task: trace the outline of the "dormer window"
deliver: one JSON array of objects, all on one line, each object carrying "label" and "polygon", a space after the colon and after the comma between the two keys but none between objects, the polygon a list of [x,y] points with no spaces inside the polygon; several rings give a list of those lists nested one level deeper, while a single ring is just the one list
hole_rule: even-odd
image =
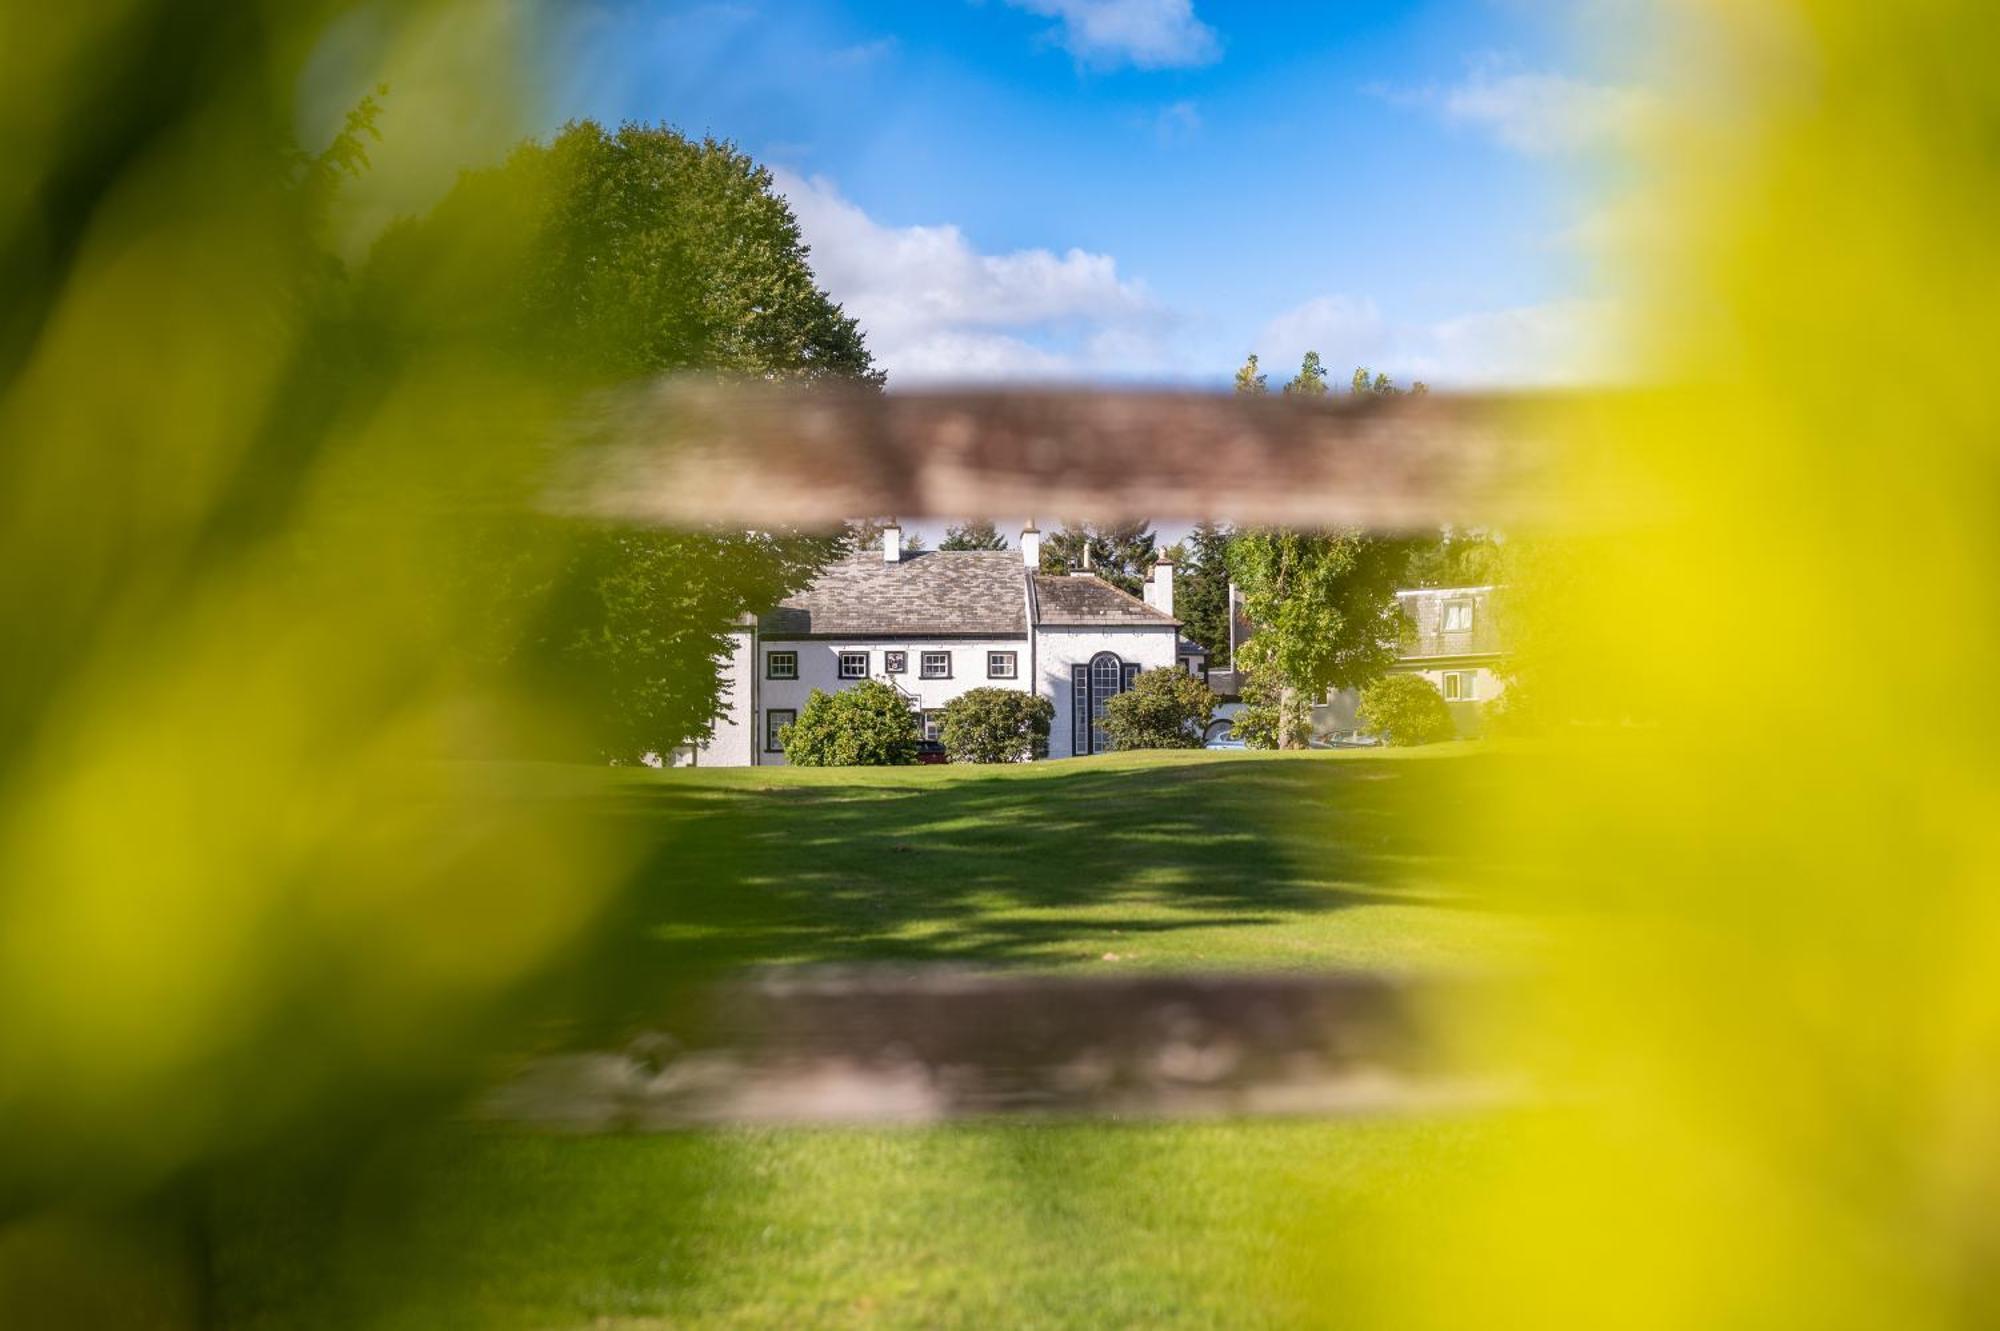
[{"label": "dormer window", "polygon": [[1442,632],[1470,632],[1473,626],[1474,602],[1469,599],[1458,599],[1445,602],[1443,608]]}]

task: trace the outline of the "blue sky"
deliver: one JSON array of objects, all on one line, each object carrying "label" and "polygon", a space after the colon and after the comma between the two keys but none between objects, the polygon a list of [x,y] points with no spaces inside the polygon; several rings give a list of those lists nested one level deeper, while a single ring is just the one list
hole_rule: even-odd
[{"label": "blue sky", "polygon": [[1250,350],[1260,352],[1275,384],[1310,344],[1342,375],[1357,361],[1449,387],[1590,377],[1602,306],[1587,248],[1606,148],[1634,115],[1641,94],[1588,69],[1548,18],[1563,7],[1520,0],[1433,0],[1427,3],[1219,3],[1215,0],[732,0],[603,0],[575,8],[547,52],[550,117],[655,121],[731,139],[772,168],[801,218],[821,281],[860,318],[895,387],[954,380],[1106,378],[1207,384],[1227,378]]}]

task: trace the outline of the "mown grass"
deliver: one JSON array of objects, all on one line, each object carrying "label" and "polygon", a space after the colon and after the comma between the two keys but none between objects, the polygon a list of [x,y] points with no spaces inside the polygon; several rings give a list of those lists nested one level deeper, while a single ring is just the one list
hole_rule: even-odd
[{"label": "mown grass", "polygon": [[[320,1173],[274,1170],[224,1187],[216,1210],[223,1323],[233,1328],[600,1328],[1277,1327],[1326,1322],[1328,1291],[1355,1300],[1377,1284],[1330,1269],[1318,1240],[1334,1230],[1382,1227],[1381,1255],[1408,1185],[1463,1169],[1486,1126],[1474,1120],[1206,1124],[991,1124],[888,1131],[765,1130],[583,1139],[447,1126]],[[1290,755],[1145,754],[1001,769],[631,771],[602,774],[601,796],[648,848],[633,887],[571,969],[569,1000],[597,1014],[564,1038],[596,1042],[655,1019],[683,978],[747,964],[941,963],[1059,970],[1147,967],[1453,966],[1513,961],[1534,945],[1534,924],[1481,901],[1469,827],[1512,757],[1477,745],[1412,752]]]},{"label": "mown grass", "polygon": [[1514,956],[1532,945],[1533,931],[1521,918],[1492,908],[1475,890],[1473,823],[1512,757],[1473,745],[1451,745],[1402,753],[1225,754],[1149,753],[1005,768],[719,769],[611,773],[606,790],[620,817],[637,821],[649,860],[604,932],[588,969],[603,984],[636,986],[606,1000],[638,1015],[653,1001],[652,981],[741,964],[936,963],[1038,969],[1455,966]]},{"label": "mown grass", "polygon": [[[337,1210],[304,1205],[289,1183],[267,1194],[241,1190],[226,1201],[240,1240],[223,1248],[219,1271],[227,1325],[237,1331],[425,1331],[446,1326],[512,1331],[746,1331],[750,1328],[1268,1328],[1338,1324],[1383,1291],[1382,1266],[1421,1271],[1424,1216],[1410,1209],[1411,1196],[1479,1167],[1486,1123],[1451,1119],[1431,1121],[1278,1122],[1184,1125],[979,1125],[899,1131],[793,1130],[580,1139],[464,1131],[427,1138],[347,1186]],[[1365,1245],[1328,1241],[1361,1232]]]}]

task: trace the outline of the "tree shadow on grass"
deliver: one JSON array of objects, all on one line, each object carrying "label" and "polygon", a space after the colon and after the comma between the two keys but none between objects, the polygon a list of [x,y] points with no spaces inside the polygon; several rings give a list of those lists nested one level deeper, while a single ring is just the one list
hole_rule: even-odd
[{"label": "tree shadow on grass", "polygon": [[[528,1038],[603,1046],[642,1026],[679,1031],[701,1011],[680,988],[724,968],[763,962],[1045,965],[1112,931],[1146,946],[1189,930],[1267,929],[1383,902],[1478,908],[1464,823],[1498,773],[1489,754],[1414,759],[1378,757],[1076,761],[1021,772],[614,773],[602,798],[609,814],[649,850],[598,933],[556,980],[560,1023]],[[1074,1129],[1013,1126],[894,1137],[839,1133],[569,1139],[458,1128],[416,1130],[358,1161],[336,1151],[315,1171],[278,1167],[218,1194],[218,1265],[232,1327],[553,1326],[714,1312],[715,1324],[814,1324],[837,1319],[802,1283],[835,1253],[847,1287],[896,1289],[932,1263],[993,1261],[968,1245],[1005,1245],[1002,1259],[1031,1278],[1005,1302],[1103,1297],[1117,1322],[1152,1285],[1118,1254],[1066,1263],[1068,1236],[1122,1225],[1141,1244],[1157,1231],[1158,1199],[1130,1192],[1131,1171],[1189,1165],[1209,1182],[1172,1200],[1179,1224],[1216,1224],[1215,1180],[1234,1180],[1235,1139],[1187,1147],[1154,1133],[1123,1144]],[[934,1237],[894,1218],[927,1203],[938,1215],[979,1214],[980,1224]],[[819,1207],[789,1212],[771,1200],[818,1188]],[[951,1315],[958,1296],[928,1292],[910,1306]]]},{"label": "tree shadow on grass", "polygon": [[593,1010],[644,1013],[686,980],[758,963],[958,963],[985,967],[1062,964],[1111,935],[1133,941],[1200,929],[1251,928],[1372,903],[1476,908],[1464,889],[1473,876],[1456,828],[1482,781],[1494,779],[1489,754],[1434,759],[1374,757],[1212,758],[1153,765],[1086,759],[1026,769],[707,774],[671,771],[621,785],[607,796],[613,817],[636,824],[648,855],[583,962]]}]

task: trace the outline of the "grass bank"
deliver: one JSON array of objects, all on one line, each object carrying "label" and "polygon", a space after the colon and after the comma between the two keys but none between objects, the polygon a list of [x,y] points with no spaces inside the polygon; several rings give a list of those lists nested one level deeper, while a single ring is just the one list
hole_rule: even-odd
[{"label": "grass bank", "polygon": [[[1472,1168],[1488,1124],[1473,1119],[1189,1124],[976,1124],[914,1130],[777,1130],[570,1138],[449,1126],[330,1166],[233,1179],[217,1200],[217,1261],[224,1325],[239,1331],[476,1327],[507,1331],[663,1331],[667,1328],[1275,1327],[1324,1324],[1375,1291],[1399,1251],[1421,1272],[1421,1220],[1401,1214],[1405,1199]],[[1065,971],[1097,968],[1442,967],[1515,959],[1533,944],[1533,924],[1481,899],[1472,833],[1485,793],[1515,759],[1482,746],[1454,745],[1407,753],[1139,754],[1010,768],[621,771],[591,775],[589,788],[646,848],[631,888],[569,971],[579,996],[617,1025],[646,1024],[682,977],[745,964],[942,963]]]}]

